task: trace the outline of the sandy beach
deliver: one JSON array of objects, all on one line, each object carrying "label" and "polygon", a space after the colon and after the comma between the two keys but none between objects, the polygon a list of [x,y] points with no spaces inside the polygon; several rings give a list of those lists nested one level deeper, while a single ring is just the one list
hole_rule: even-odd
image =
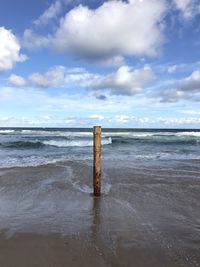
[{"label": "sandy beach", "polygon": [[[92,266],[127,266],[146,267],[163,266],[167,267],[180,266],[200,266],[199,246],[200,242],[200,227],[199,200],[200,186],[198,161],[187,164],[189,162],[174,163],[174,166],[165,165],[165,170],[157,165],[146,168],[144,163],[143,169],[139,168],[136,164],[130,168],[114,163],[104,163],[103,193],[101,198],[94,198],[91,194],[92,162],[69,162],[36,167],[0,169],[0,228],[1,232],[0,239],[0,267],[22,267]],[[193,166],[192,171],[189,166]]]}]

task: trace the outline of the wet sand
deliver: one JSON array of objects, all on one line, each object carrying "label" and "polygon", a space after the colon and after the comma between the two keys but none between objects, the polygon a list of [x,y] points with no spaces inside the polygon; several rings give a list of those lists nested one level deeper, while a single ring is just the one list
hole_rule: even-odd
[{"label": "wet sand", "polygon": [[0,266],[9,267],[34,267],[38,266],[45,267],[62,267],[66,266],[75,267],[91,267],[95,266],[99,267],[118,266],[147,266],[151,267],[160,266],[178,266],[171,263],[165,255],[160,251],[154,248],[145,249],[141,248],[129,249],[124,250],[119,248],[115,255],[104,255],[98,246],[87,241],[76,237],[72,238],[68,238],[52,235],[45,235],[47,236],[32,234],[20,234],[8,239],[1,236],[0,239]]},{"label": "wet sand", "polygon": [[2,235],[0,238],[0,266],[5,267],[45,267],[52,267],[71,266],[69,267],[93,266],[102,267],[107,266],[104,261],[99,252],[94,247],[83,240],[79,240],[76,238],[65,238],[53,235],[46,235],[46,236],[30,234],[20,234],[22,235],[17,235],[9,239],[5,239]]},{"label": "wet sand", "polygon": [[200,267],[200,206],[199,202],[200,192],[199,161],[189,162],[176,162],[172,164],[158,164],[142,167],[136,164],[131,167],[104,163],[103,193],[101,198],[93,198],[91,194],[92,190],[91,186],[92,174],[91,162],[69,162],[39,167],[0,169],[0,266],[5,267],[48,267],[81,266],[148,267],[191,267]]}]

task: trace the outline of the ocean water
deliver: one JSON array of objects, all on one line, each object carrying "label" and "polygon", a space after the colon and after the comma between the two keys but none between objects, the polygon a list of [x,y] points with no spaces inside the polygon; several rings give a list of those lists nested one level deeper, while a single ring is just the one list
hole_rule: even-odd
[{"label": "ocean water", "polygon": [[[19,128],[0,128],[0,168],[37,166],[69,160],[79,160],[88,161],[92,160],[93,154],[93,142],[92,129],[81,129],[69,128],[65,129],[33,128]],[[107,162],[117,161],[124,164],[134,164],[134,162],[145,164],[182,160],[196,160],[200,159],[200,130],[194,130],[144,129],[102,129],[102,158]]]}]

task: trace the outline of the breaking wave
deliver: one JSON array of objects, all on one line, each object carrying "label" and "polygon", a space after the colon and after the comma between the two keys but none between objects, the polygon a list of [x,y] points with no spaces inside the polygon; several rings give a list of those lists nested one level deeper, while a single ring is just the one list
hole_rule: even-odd
[{"label": "breaking wave", "polygon": [[[39,140],[33,141],[20,141],[8,142],[0,143],[0,146],[6,148],[10,148],[29,149],[34,149],[41,148],[45,146],[64,147],[89,147],[93,146],[93,140],[86,140],[82,139],[84,140],[53,140],[37,141]],[[110,136],[109,138],[106,138],[102,139],[102,145],[107,145],[112,144],[112,140]]]},{"label": "breaking wave", "polygon": [[[60,147],[88,147],[93,146],[93,140],[65,140],[61,141],[55,140],[50,140],[48,141],[43,141],[42,143],[46,145]],[[109,138],[102,139],[102,145],[107,145],[112,144],[112,140],[110,136]]]},{"label": "breaking wave", "polygon": [[0,130],[0,134],[7,134],[14,133],[16,131],[14,130]]}]

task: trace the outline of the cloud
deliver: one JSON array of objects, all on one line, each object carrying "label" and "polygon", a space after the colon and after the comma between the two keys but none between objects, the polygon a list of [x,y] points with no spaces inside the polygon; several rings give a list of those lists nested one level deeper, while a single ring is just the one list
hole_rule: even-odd
[{"label": "cloud", "polygon": [[12,32],[3,27],[0,27],[0,72],[1,72],[12,69],[15,64],[15,63],[24,61],[28,58],[26,56],[20,53],[20,50],[21,48],[18,40]]},{"label": "cloud", "polygon": [[[75,114],[80,114],[77,116],[85,116],[86,113],[89,116],[94,114],[104,116],[104,114],[108,113],[110,114],[118,112],[124,112],[130,109],[130,103],[127,101],[125,101],[126,105],[120,105],[118,101],[122,99],[115,99],[113,96],[103,103],[103,111],[102,108],[102,102],[96,99],[93,95],[89,94],[88,95],[76,93],[77,94],[68,94],[67,90],[62,90],[57,94],[49,94],[48,90],[41,90],[37,88],[31,88],[27,86],[26,88],[18,88],[18,89],[11,87],[0,87],[0,105],[5,114],[15,114],[15,116],[20,117],[22,113],[25,116],[41,116],[45,115],[54,116],[58,116],[62,118],[66,116],[72,116]],[[26,114],[24,114],[24,110],[26,110]]]},{"label": "cloud", "polygon": [[24,86],[26,85],[26,81],[23,77],[13,74],[8,78],[10,79],[8,79],[10,84],[14,86]]},{"label": "cloud", "polygon": [[184,19],[190,19],[194,17],[195,16],[200,13],[200,5],[199,0],[173,0],[175,6],[181,13]]},{"label": "cloud", "polygon": [[94,96],[96,97],[96,99],[103,101],[107,99],[107,97],[105,95],[102,94]]},{"label": "cloud", "polygon": [[200,110],[180,110],[179,112],[184,114],[195,115],[200,115]]},{"label": "cloud", "polygon": [[23,77],[12,74],[9,79],[10,84],[17,86],[24,85],[25,83],[30,87],[35,86],[33,87],[50,88],[60,88],[64,86],[77,86],[81,88],[89,88],[93,80],[99,78],[97,77],[101,77],[97,74],[91,73],[86,70],[87,69],[81,68],[67,68],[63,66],[54,66],[44,73],[38,73],[40,72],[33,73],[29,76],[27,80]]},{"label": "cloud", "polygon": [[119,66],[124,64],[124,56],[141,56],[156,57],[160,52],[160,50],[165,40],[163,32],[164,15],[167,8],[164,0],[146,0],[142,1],[138,0],[121,1],[114,0],[107,1],[95,9],[91,9],[86,6],[80,5],[70,10],[64,17],[60,19],[60,23],[57,29],[53,34],[46,36],[39,35],[32,30],[28,29],[24,32],[24,46],[28,48],[35,48],[48,47],[60,53],[71,53],[76,57],[86,60],[91,60],[110,66]]},{"label": "cloud", "polygon": [[55,1],[57,2],[52,3],[48,9],[44,11],[44,12],[38,19],[33,22],[35,24],[33,25],[39,26],[43,26],[47,24],[48,24],[48,22],[55,18],[57,18],[61,11],[62,5],[60,1]]},{"label": "cloud", "polygon": [[175,89],[171,89],[163,90],[159,95],[160,98],[161,96],[161,102],[169,102],[174,103],[182,99],[186,99],[187,97],[185,93],[183,91],[176,88]]},{"label": "cloud", "polygon": [[156,65],[156,64],[153,65],[154,69],[154,71],[158,73],[162,73],[166,74],[166,72],[170,74],[181,73],[183,74],[192,72],[193,71],[200,68],[200,61],[194,61],[196,62],[186,63],[181,63],[177,64],[171,63],[160,64]]},{"label": "cloud", "polygon": [[31,50],[37,48],[45,48],[49,46],[50,44],[51,37],[50,35],[46,36],[40,35],[36,33],[32,30],[30,29],[26,29],[24,32],[23,36],[22,45],[26,48],[30,49]]},{"label": "cloud", "polygon": [[192,118],[159,118],[157,121],[157,122],[162,124],[168,127],[173,126],[182,126],[186,127],[184,126],[196,125],[197,128],[200,124],[200,118],[196,118],[190,117]]},{"label": "cloud", "polygon": [[101,121],[105,119],[104,116],[100,115],[93,114],[95,115],[91,115],[90,114],[89,119]]},{"label": "cloud", "polygon": [[190,92],[193,91],[200,92],[200,71],[198,70],[194,71],[193,72],[189,77],[188,77],[182,81],[180,82],[182,83],[180,87],[182,91],[186,91]]},{"label": "cloud", "polygon": [[101,77],[97,74],[91,73],[86,70],[87,69],[81,68],[72,68],[67,70],[66,73],[65,81],[67,85],[76,85],[80,87],[88,88],[90,87],[92,82],[99,77]]},{"label": "cloud", "polygon": [[39,87],[45,87],[43,88],[51,87],[55,88],[56,87],[62,87],[65,83],[65,68],[62,66],[58,66],[51,69],[47,72],[44,74],[36,73],[32,73],[34,74],[30,75],[29,80],[35,85]]},{"label": "cloud", "polygon": [[141,93],[143,89],[147,84],[153,80],[155,76],[154,75],[153,71],[149,67],[145,67],[142,69],[136,69],[134,70],[128,66],[123,66],[118,69],[116,73],[108,74],[110,75],[98,77],[92,81],[90,85],[91,89],[105,89],[110,90],[110,93],[114,95],[133,95],[139,93]]},{"label": "cloud", "polygon": [[156,56],[160,47],[164,43],[164,38],[162,33],[163,27],[162,22],[165,9],[164,1],[149,0],[147,1],[131,0],[127,2],[112,0],[114,1],[105,2],[95,10],[93,10],[81,5],[71,10],[65,17],[61,19],[59,28],[54,37],[54,45],[57,50],[63,52],[70,51],[86,59],[105,59],[120,55],[141,56]]},{"label": "cloud", "polygon": [[169,66],[167,70],[169,74],[170,73],[171,74],[176,72],[178,68],[178,66],[176,65],[171,65],[173,66]]},{"label": "cloud", "polygon": [[[48,34],[47,36],[39,34],[35,31],[34,27],[27,29],[24,32],[22,40],[22,45],[26,48],[30,49],[31,50],[38,48],[45,48],[49,47],[51,42],[52,38],[51,34]],[[40,17],[34,21],[33,20],[33,24],[37,27],[41,26],[45,26],[54,20],[57,19],[62,9],[62,2],[58,0],[57,1],[51,4],[48,9],[46,9]]]},{"label": "cloud", "polygon": [[[124,65],[125,65],[125,58],[122,56],[114,56],[106,59],[100,60],[102,59],[97,59],[96,63],[101,66],[106,67],[118,67]],[[95,64],[95,59],[94,62]]]},{"label": "cloud", "polygon": [[[54,91],[53,95],[47,90],[41,90],[37,88],[31,88],[27,86],[24,88],[2,87],[0,89],[0,104],[1,108],[4,112],[6,117],[0,116],[0,126],[47,126],[52,127],[56,126],[81,127],[90,127],[96,123],[100,123],[104,127],[177,127],[200,127],[200,119],[198,114],[188,114],[183,117],[180,117],[180,112],[177,113],[177,105],[172,104],[166,106],[154,100],[145,98],[138,96],[133,97],[125,96],[124,97],[111,95],[103,102],[97,99],[92,93],[87,95],[76,92],[76,94],[70,94],[65,90],[61,90],[57,95]],[[194,103],[192,106],[194,110],[198,110],[198,103]],[[184,105],[185,110],[191,109],[191,105],[189,102],[188,105]],[[171,115],[164,113],[170,109],[170,114],[175,113],[168,118],[166,117]],[[183,109],[182,104],[180,109]],[[27,112],[24,114],[24,109]]]},{"label": "cloud", "polygon": [[169,86],[168,87],[163,89],[158,93],[158,97],[161,97],[161,101],[164,102],[176,102],[182,99],[194,100],[195,101],[200,101],[200,72],[198,69],[197,71],[193,71],[191,75],[185,78],[175,81]]},{"label": "cloud", "polygon": [[[52,68],[45,73],[34,73],[30,75],[28,79],[29,81],[29,86],[32,85],[43,88],[58,88],[62,87],[86,89],[90,92],[93,92],[95,98],[101,100],[107,100],[105,93],[112,95],[125,95],[129,96],[144,92],[143,90],[155,77],[154,73],[150,67],[146,66],[140,69],[133,69],[132,67],[124,65],[119,68],[115,72],[104,75],[89,72],[83,68],[68,68],[68,69],[63,66],[56,66]],[[23,77],[12,75],[9,80],[13,85],[25,85],[25,80]]]},{"label": "cloud", "polygon": [[155,77],[154,73],[150,67],[146,66],[140,69],[134,69],[131,67],[125,65],[120,67],[117,71],[110,74],[104,75],[97,74],[86,71],[88,70],[75,68],[67,71],[65,78],[66,85],[72,86],[75,85],[80,87],[85,88],[91,91],[97,91],[95,97],[100,100],[106,100],[107,97],[103,94],[101,90],[106,91],[112,95],[132,95],[137,94],[142,92],[145,86],[151,82]]},{"label": "cloud", "polygon": [[130,117],[126,115],[118,115],[116,116],[115,117],[115,121],[121,123],[129,123],[131,121],[131,117]]},{"label": "cloud", "polygon": [[161,118],[163,117],[153,119],[148,117],[137,117],[125,115],[108,116],[104,116],[97,114],[86,116],[68,116],[62,117],[50,115],[31,116],[17,117],[0,117],[0,125],[5,127],[21,126],[27,127],[28,126],[43,127],[44,125],[50,127],[91,127],[94,125],[100,124],[104,127],[131,127],[142,128],[153,127],[170,128],[174,127],[181,128],[185,127],[186,128],[198,128],[200,124],[200,118],[196,118],[192,117],[186,118],[183,117],[179,118],[171,117],[173,118]]}]

